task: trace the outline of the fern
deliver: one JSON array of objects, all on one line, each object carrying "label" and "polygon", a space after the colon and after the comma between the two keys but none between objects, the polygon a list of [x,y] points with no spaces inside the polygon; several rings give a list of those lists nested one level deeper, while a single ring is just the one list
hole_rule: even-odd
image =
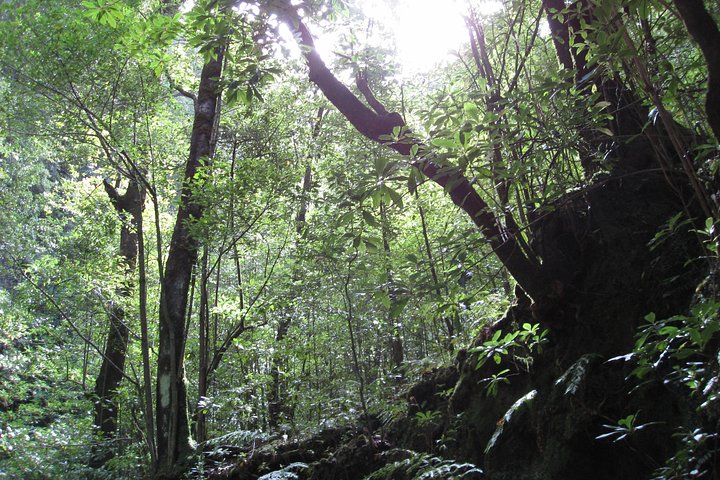
[{"label": "fern", "polygon": [[295,462],[279,470],[269,473],[258,478],[258,480],[299,480],[300,478],[296,472],[300,473],[304,471],[308,468],[308,465],[300,462]]},{"label": "fern", "polygon": [[206,444],[212,447],[224,445],[228,445],[240,447],[249,445],[253,443],[265,443],[271,438],[266,434],[258,431],[242,430],[238,430],[207,440]]},{"label": "fern", "polygon": [[483,471],[471,464],[467,463],[454,463],[453,461],[445,460],[447,461],[442,461],[440,465],[424,472],[418,476],[414,477],[418,480],[437,479],[456,479],[471,480],[484,478]]},{"label": "fern", "polygon": [[467,463],[457,463],[452,460],[448,460],[424,454],[415,454],[413,457],[387,465],[368,476],[365,480],[418,480],[441,479],[453,480],[457,479],[470,480],[485,478],[482,470],[471,464]]}]

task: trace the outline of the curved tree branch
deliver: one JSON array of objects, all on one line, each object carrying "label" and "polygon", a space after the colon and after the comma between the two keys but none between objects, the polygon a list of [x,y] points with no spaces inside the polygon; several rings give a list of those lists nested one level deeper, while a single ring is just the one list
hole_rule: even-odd
[{"label": "curved tree branch", "polygon": [[[551,283],[538,265],[524,255],[516,239],[505,231],[486,203],[459,169],[440,165],[435,161],[433,153],[407,130],[402,116],[395,112],[384,115],[380,115],[365,105],[343,84],[338,80],[325,64],[315,48],[314,40],[309,30],[292,6],[287,5],[280,14],[297,35],[309,69],[309,79],[319,87],[326,97],[348,120],[362,134],[372,140],[389,146],[402,155],[415,156],[411,164],[448,192],[453,202],[468,214],[475,225],[479,227],[497,256],[522,288],[536,300],[552,294],[549,287]],[[396,128],[400,128],[401,140],[391,140]]]},{"label": "curved tree branch", "polygon": [[356,74],[356,85],[358,89],[363,95],[368,103],[378,115],[385,116],[389,115],[389,113],[383,104],[376,99],[371,90],[368,83],[367,70]]}]

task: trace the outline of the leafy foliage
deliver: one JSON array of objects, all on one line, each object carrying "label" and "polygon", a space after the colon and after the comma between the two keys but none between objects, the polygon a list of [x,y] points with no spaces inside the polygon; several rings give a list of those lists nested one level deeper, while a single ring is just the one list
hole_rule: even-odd
[{"label": "leafy foliage", "polygon": [[[182,338],[193,421],[207,425],[205,445],[220,455],[276,434],[291,438],[353,420],[362,411],[378,412],[389,423],[405,414],[407,385],[436,365],[451,360],[509,306],[513,282],[478,231],[446,196],[457,184],[435,189],[412,166],[420,156],[438,162],[440,176],[460,172],[487,203],[503,234],[515,234],[523,254],[540,266],[548,263],[534,233],[559,199],[590,194],[591,173],[612,171],[622,142],[608,125],[618,116],[594,78],[639,86],[636,107],[649,110],[648,126],[658,122],[658,101],[697,138],[694,161],[702,181],[714,177],[720,165],[717,145],[710,140],[701,103],[707,75],[702,57],[671,10],[654,1],[594,2],[597,17],[571,45],[584,53],[592,74],[578,82],[572,69],[561,70],[538,2],[505,2],[504,9],[481,20],[488,63],[481,67],[464,45],[449,65],[408,79],[399,75],[399,60],[384,33],[375,38],[359,4],[342,0],[302,2],[303,15],[318,20],[317,27],[338,38],[325,62],[343,80],[362,72],[382,103],[402,114],[413,131],[397,129],[383,141],[394,142],[407,133],[427,146],[414,145],[411,158],[400,157],[360,136],[306,80],[305,67],[274,10],[281,2],[196,1],[189,11],[175,2],[102,0],[10,0],[0,3],[0,403],[0,472],[19,478],[136,478],[150,471],[152,458],[142,376],[157,367],[161,283],[173,230],[203,65],[223,51],[222,98],[213,149],[191,180],[192,194],[203,213],[188,222],[199,252],[187,298],[187,338]],[[689,313],[660,320],[649,314],[635,344],[635,375],[640,381],[657,374],[692,397],[698,420],[677,435],[683,447],[659,474],[663,479],[704,472],[717,440],[704,415],[718,409],[718,303],[708,297]],[[116,393],[120,413],[116,437],[107,441],[117,455],[100,470],[84,467],[100,441],[92,428],[92,390],[102,359],[112,307],[123,307],[130,338],[122,387]],[[478,368],[497,366],[483,384],[492,398],[518,372],[528,372],[548,341],[548,330],[526,322],[516,331],[498,331],[472,350]],[[417,454],[368,478],[480,478],[477,467]],[[121,190],[136,179],[148,190],[142,232],[117,213],[103,191],[103,180]],[[122,225],[144,240],[144,261],[130,274],[118,252]],[[637,412],[607,425],[607,439],[624,441],[643,428]],[[415,423],[427,433],[428,449],[444,413],[430,409],[416,413]],[[649,247],[658,248],[669,236],[692,225],[683,213],[672,218]],[[716,220],[711,217],[697,231],[710,255],[717,254]],[[306,466],[294,464],[267,478],[297,478]],[[646,65],[650,83],[643,82],[629,65]],[[141,318],[148,319],[149,346],[141,345]]]},{"label": "leafy foliage", "polygon": [[[640,327],[634,350],[630,356],[636,365],[631,374],[641,380],[653,375],[658,375],[668,384],[673,385],[688,395],[696,409],[692,424],[697,426],[677,433],[678,449],[665,465],[656,471],[656,479],[671,479],[704,476],[713,469],[713,459],[718,453],[715,441],[716,435],[713,424],[718,415],[720,392],[717,382],[718,370],[717,346],[719,328],[718,313],[720,306],[714,298],[701,298],[693,307],[689,315],[678,315],[665,319],[657,319],[653,313],[646,315],[646,324]],[[637,415],[630,415],[613,426],[607,426],[611,431],[601,437],[614,437],[616,441],[622,440],[652,423],[636,425]]]},{"label": "leafy foliage", "polygon": [[[479,346],[471,348],[468,352],[478,354],[476,368],[482,368],[488,360],[492,359],[495,364],[500,365],[505,357],[511,355],[511,360],[515,365],[520,364],[528,370],[532,362],[532,354],[541,353],[543,345],[547,342],[548,329],[541,329],[540,324],[523,323],[521,329],[504,334],[501,330],[496,330],[491,337]],[[510,370],[504,370],[500,375]]]},{"label": "leafy foliage", "polygon": [[301,473],[308,468],[308,465],[299,462],[295,462],[277,471],[269,473],[258,478],[258,480],[294,480],[302,478],[295,472]]},{"label": "leafy foliage", "polygon": [[389,464],[368,476],[365,480],[415,480],[438,479],[477,479],[485,477],[483,472],[475,466],[467,463],[459,463],[444,459],[427,455],[414,453],[411,457],[401,461]]}]

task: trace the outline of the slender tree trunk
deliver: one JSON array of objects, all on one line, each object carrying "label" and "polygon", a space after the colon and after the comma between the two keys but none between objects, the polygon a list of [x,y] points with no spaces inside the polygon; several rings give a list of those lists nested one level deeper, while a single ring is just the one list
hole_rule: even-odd
[{"label": "slender tree trunk", "polygon": [[199,338],[198,398],[198,403],[196,415],[196,439],[198,443],[204,442],[207,436],[206,419],[203,404],[207,396],[208,384],[209,338],[209,313],[208,282],[209,271],[208,267],[209,259],[209,250],[205,246],[203,253],[200,286]]},{"label": "slender tree trunk", "polygon": [[380,207],[381,225],[385,268],[386,280],[386,293],[390,301],[390,307],[387,314],[386,325],[388,337],[388,348],[390,355],[391,364],[395,372],[400,372],[404,358],[404,352],[402,340],[399,330],[399,325],[395,324],[399,312],[396,312],[399,300],[395,289],[390,261],[390,239],[391,234],[389,220],[384,202],[380,202]]},{"label": "slender tree trunk", "polygon": [[[427,257],[434,289],[437,297],[437,301],[441,301],[443,295],[448,293],[447,287],[442,288],[438,276],[434,258],[432,252],[424,209],[420,202],[417,187],[414,191],[418,207],[419,214],[421,221],[421,228],[425,253]],[[441,342],[439,338],[439,329],[437,326],[437,316],[433,316],[433,326],[436,333],[435,336],[438,343],[444,343],[444,346],[451,354],[454,350],[453,338],[455,334],[455,326],[459,321],[459,317],[456,311],[451,317],[446,315],[441,318],[445,327],[445,331],[447,338],[446,342]]]},{"label": "slender tree trunk", "polygon": [[[279,351],[280,345],[288,334],[292,321],[292,313],[288,307],[279,321],[275,339],[277,346],[276,353],[272,356],[271,375],[271,385],[268,397],[268,421],[270,429],[277,429],[280,423],[280,418],[286,407],[286,399],[283,391],[284,387],[282,375],[283,359]],[[308,163],[303,178],[302,196],[296,218],[296,228],[295,251],[297,251],[306,227],[306,217],[308,205],[307,197],[312,187],[312,169]],[[301,273],[297,262],[291,276],[293,283],[300,279]],[[312,139],[316,138],[322,116],[321,108]]]},{"label": "slender tree trunk", "polygon": [[[292,312],[288,308],[278,323],[275,341],[277,346],[276,351],[272,358],[271,372],[271,384],[268,396],[268,422],[270,429],[274,430],[279,427],[281,416],[287,405],[286,399],[284,395],[284,388],[282,375],[283,359],[280,352],[281,344],[289,332],[292,321]],[[305,169],[302,186],[302,194],[295,222],[296,235],[295,240],[295,250],[297,253],[306,228],[306,218],[308,207],[308,197],[312,188],[312,168],[309,162]],[[317,139],[325,112],[324,107],[319,107],[311,136],[313,142]],[[301,272],[297,263],[291,275],[294,284],[300,278]]]},{"label": "slender tree trunk", "polygon": [[[125,308],[117,302],[113,301],[109,308],[109,320],[110,324],[102,364],[95,385],[95,408],[94,425],[104,440],[110,440],[116,437],[117,427],[118,406],[116,400],[117,391],[123,378],[129,336]],[[145,189],[132,179],[124,195],[119,195],[115,188],[106,181],[104,183],[105,189],[112,203],[122,220],[120,243],[120,253],[126,276],[124,284],[118,291],[119,297],[128,298],[132,295],[132,273],[137,265],[138,245],[138,223],[144,207]],[[111,448],[98,451],[91,464],[96,467],[101,466],[113,456]]]},{"label": "slender tree trunk", "polygon": [[268,394],[268,425],[271,430],[275,430],[279,427],[283,411],[285,408],[285,401],[283,375],[282,371],[283,367],[283,356],[278,352],[281,348],[281,343],[285,338],[289,330],[291,324],[292,314],[289,310],[283,312],[283,316],[280,320],[278,326],[275,339],[276,347],[276,353],[273,355],[271,363],[271,385]]},{"label": "slender tree trunk", "polygon": [[468,26],[471,49],[478,71],[486,81],[491,92],[487,99],[486,105],[487,111],[496,114],[497,119],[492,123],[495,131],[492,135],[492,159],[491,166],[492,178],[505,221],[505,227],[508,236],[515,238],[525,255],[533,261],[538,262],[534,253],[520,233],[520,228],[512,213],[510,206],[510,193],[513,183],[507,174],[511,166],[520,162],[518,153],[514,147],[509,147],[509,155],[503,155],[503,140],[513,137],[508,130],[503,111],[504,106],[499,83],[493,70],[487,48],[484,29],[481,23],[474,18],[468,18],[466,22]]},{"label": "slender tree trunk", "polygon": [[365,380],[362,367],[359,360],[358,345],[355,334],[355,330],[353,326],[354,318],[352,297],[349,290],[349,286],[352,276],[352,266],[358,256],[357,252],[350,257],[347,266],[347,273],[343,283],[343,291],[346,310],[346,320],[350,337],[350,342],[353,366],[358,382],[359,390],[359,397],[363,413],[367,416],[367,405],[365,395]]},{"label": "slender tree trunk", "polygon": [[211,145],[216,123],[216,115],[220,98],[219,81],[222,71],[223,51],[216,51],[216,57],[208,61],[203,67],[195,109],[195,114],[190,145],[190,153],[186,166],[178,213],[171,241],[161,288],[160,311],[160,338],[158,356],[156,424],[157,424],[158,478],[178,478],[186,468],[193,450],[189,428],[184,364],[185,324],[191,274],[198,257],[198,240],[191,235],[190,223],[201,218],[203,213],[202,206],[196,202],[193,190],[196,175],[212,157]]},{"label": "slender tree trunk", "polygon": [[156,441],[154,423],[152,385],[150,358],[150,344],[148,328],[147,299],[147,287],[144,234],[142,215],[138,217],[138,265],[139,308],[141,335],[141,345],[143,364],[143,375],[144,413],[146,442],[150,453],[152,466],[154,470],[157,465],[157,456]]}]

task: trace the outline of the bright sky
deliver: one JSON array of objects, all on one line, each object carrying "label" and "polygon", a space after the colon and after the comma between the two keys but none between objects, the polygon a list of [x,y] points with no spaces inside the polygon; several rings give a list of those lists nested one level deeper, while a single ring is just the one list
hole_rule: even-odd
[{"label": "bright sky", "polygon": [[[463,19],[469,10],[468,0],[355,0],[366,15],[377,24],[381,25],[395,37],[398,59],[404,76],[411,76],[429,71],[437,64],[451,59],[455,51],[468,42],[468,33]],[[503,7],[500,0],[472,1],[480,15],[488,15],[498,11]],[[331,62],[334,48],[334,38],[316,38],[316,45],[325,62]],[[281,31],[286,39],[290,40],[289,30],[285,27],[281,27]],[[183,8],[188,10],[195,1],[187,0]],[[364,40],[360,32],[356,32],[361,42]]]},{"label": "bright sky", "polygon": [[467,39],[467,32],[463,18],[465,11],[460,2],[449,0],[399,0],[393,9],[386,0],[361,0],[360,4],[365,14],[391,32],[395,37],[398,56],[404,75],[411,75],[428,71],[437,63],[449,58]]},{"label": "bright sky", "polygon": [[[429,71],[438,63],[452,58],[454,52],[468,42],[468,33],[463,17],[469,14],[468,0],[358,0],[365,14],[394,34],[400,63],[405,77]],[[481,15],[491,14],[503,7],[498,0],[492,1],[473,2]]]}]

